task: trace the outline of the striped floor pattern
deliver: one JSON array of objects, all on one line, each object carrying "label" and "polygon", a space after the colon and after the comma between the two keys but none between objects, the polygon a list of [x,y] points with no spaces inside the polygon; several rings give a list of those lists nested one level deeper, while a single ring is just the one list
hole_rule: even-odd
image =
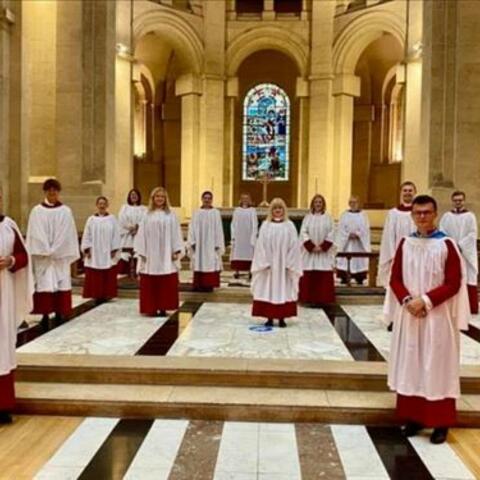
[{"label": "striped floor pattern", "polygon": [[[32,462],[28,449],[29,436],[25,426],[25,418],[20,417],[13,426],[0,428],[0,479],[32,478],[54,480],[80,479],[175,480],[279,480],[349,479],[356,480],[404,479],[473,480],[477,477],[479,459],[470,453],[477,451],[480,435],[478,430],[456,430],[451,432],[450,443],[436,446],[429,442],[427,433],[409,440],[403,438],[397,428],[338,425],[196,421],[161,419],[147,420],[87,418],[73,429],[69,426],[61,443],[56,439],[55,449],[49,445],[49,432],[52,428],[52,422],[42,427],[36,424],[37,439],[45,427],[43,449],[31,444],[31,454],[37,457],[35,471],[29,470],[26,476],[20,475],[22,463],[26,469]],[[42,449],[49,451],[41,465],[38,458]],[[18,445],[23,445],[22,455],[13,461]],[[55,422],[66,421],[58,417]]]}]

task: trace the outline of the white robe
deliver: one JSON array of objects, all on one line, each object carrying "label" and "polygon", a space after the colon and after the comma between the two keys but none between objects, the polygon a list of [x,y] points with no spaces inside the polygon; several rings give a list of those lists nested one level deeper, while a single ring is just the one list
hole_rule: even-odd
[{"label": "white robe", "polygon": [[85,267],[97,269],[109,269],[116,264],[118,260],[117,256],[112,259],[111,253],[116,250],[118,251],[120,247],[120,238],[118,222],[114,216],[109,214],[105,216],[93,215],[88,218],[84,230],[81,243],[81,250],[85,253],[89,248],[90,252],[90,257],[85,256],[84,263]]},{"label": "white robe", "polygon": [[[334,223],[332,218],[328,213],[318,214],[308,213],[303,220],[300,232],[300,236],[302,244],[308,241],[314,242],[315,246],[321,245],[325,241],[334,243]],[[333,245],[325,252],[309,252],[304,246],[302,250],[303,271],[332,271],[335,264],[335,245]]]},{"label": "white robe", "polygon": [[237,207],[234,211],[231,224],[231,238],[232,246],[230,260],[236,260],[251,261],[253,258],[255,244],[258,233],[258,219],[256,209],[252,207],[247,208]]},{"label": "white robe", "polygon": [[191,260],[191,267],[193,271],[200,272],[214,272],[222,270],[222,256],[225,251],[225,247],[223,230],[220,212],[216,208],[204,209],[202,208],[194,212],[189,226],[188,235],[188,249]]},{"label": "white robe", "polygon": [[148,212],[140,224],[139,229],[134,242],[134,249],[136,257],[138,257],[137,269],[138,273],[152,275],[164,275],[177,272],[180,268],[180,260],[174,261],[171,256],[177,252],[184,253],[184,245],[180,225],[176,215],[172,210],[169,214],[162,210],[157,209],[151,212]]},{"label": "white robe", "polygon": [[415,232],[416,228],[411,215],[411,211],[402,211],[397,208],[393,208],[388,212],[383,229],[380,250],[377,283],[380,286],[388,287],[393,259],[397,248],[402,238]]},{"label": "white robe", "polygon": [[[120,246],[122,249],[127,248],[133,248],[135,236],[130,233],[129,228],[139,225],[147,213],[148,210],[146,206],[140,205],[137,206],[125,204],[121,208],[118,217],[120,228]],[[125,252],[121,251],[121,259],[128,262],[131,256],[129,252]]]},{"label": "white robe", "polygon": [[[15,354],[17,335],[17,327],[23,322],[33,306],[32,298],[33,294],[33,280],[31,272],[31,266],[29,261],[29,265],[13,273],[7,269],[0,271],[0,376],[6,375],[16,368],[16,358]],[[23,244],[23,240],[16,224],[12,219],[5,217],[0,223],[0,256],[12,256],[15,239],[15,231]]]},{"label": "white robe", "polygon": [[[470,316],[470,310],[464,272],[461,287],[458,293],[446,301],[430,310],[424,318],[419,319],[411,315],[404,306],[400,305],[391,288],[387,288],[384,309],[388,320],[393,321],[394,327],[391,342],[388,376],[388,384],[391,389],[405,396],[420,396],[432,401],[448,398],[458,398],[460,394],[459,372],[460,338],[459,330],[467,329]],[[426,294],[430,290],[443,284],[444,280],[444,267],[448,254],[446,239],[430,239],[407,237],[403,245],[402,254],[402,268],[403,282],[409,293],[414,297]]]},{"label": "white robe", "polygon": [[33,270],[36,292],[48,292],[67,291],[71,290],[71,280],[70,265],[80,258],[78,236],[72,212],[70,208],[64,205],[58,207],[50,208],[38,204],[31,211],[28,224],[27,235],[27,248],[32,258]]},{"label": "white robe", "polygon": [[[339,252],[371,252],[370,233],[370,226],[368,217],[365,212],[361,211],[354,212],[350,211],[345,211],[340,218],[337,233],[337,239],[336,243]],[[368,271],[369,262],[368,258],[352,258],[350,261],[350,272],[353,274]],[[347,271],[348,263],[346,258],[337,258],[337,268],[341,270]],[[357,235],[357,238],[349,238],[352,233]]]},{"label": "white robe", "polygon": [[284,222],[264,221],[261,226],[256,244],[251,270],[252,274],[251,290],[254,300],[268,302],[274,304],[281,304],[298,300],[299,280],[302,275],[301,247],[296,229],[293,223],[289,220]]},{"label": "white robe", "polygon": [[441,219],[439,227],[442,231],[455,240],[466,263],[467,285],[477,285],[478,281],[478,264],[477,241],[477,222],[474,214],[471,212],[460,213],[446,212]]}]

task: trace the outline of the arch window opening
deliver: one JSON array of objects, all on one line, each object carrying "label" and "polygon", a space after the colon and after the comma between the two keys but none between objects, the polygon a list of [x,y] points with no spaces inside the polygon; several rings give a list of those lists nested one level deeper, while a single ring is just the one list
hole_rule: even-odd
[{"label": "arch window opening", "polygon": [[243,159],[242,180],[255,180],[267,174],[272,180],[289,180],[290,114],[290,99],[284,90],[277,85],[270,83],[262,83],[250,89],[245,96],[243,108]]}]

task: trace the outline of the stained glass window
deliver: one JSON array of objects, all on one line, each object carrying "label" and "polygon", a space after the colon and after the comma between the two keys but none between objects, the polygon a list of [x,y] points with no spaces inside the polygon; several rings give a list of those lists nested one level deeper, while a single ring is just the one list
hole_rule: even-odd
[{"label": "stained glass window", "polygon": [[275,84],[265,83],[254,87],[247,92],[244,101],[243,126],[243,180],[254,180],[259,177],[267,174],[276,180],[289,180],[289,148],[290,126],[290,101],[284,90]]}]

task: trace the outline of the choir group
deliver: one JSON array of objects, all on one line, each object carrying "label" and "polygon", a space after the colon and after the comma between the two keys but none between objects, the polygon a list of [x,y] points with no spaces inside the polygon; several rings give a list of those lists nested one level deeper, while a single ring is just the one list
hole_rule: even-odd
[{"label": "choir group", "polygon": [[[31,211],[25,243],[14,221],[0,215],[0,307],[1,311],[0,378],[0,421],[8,421],[14,400],[13,379],[17,325],[30,312],[43,315],[44,323],[52,312],[61,320],[72,311],[70,266],[82,256],[85,269],[84,297],[105,300],[117,296],[117,274],[138,275],[140,288],[140,313],[151,316],[163,316],[179,307],[179,279],[180,261],[185,254],[190,258],[194,289],[208,292],[219,286],[225,244],[220,211],[213,207],[213,194],[207,191],[202,194],[200,209],[193,213],[185,244],[178,219],[171,207],[167,191],[160,186],[153,190],[146,208],[137,189],[131,190],[117,220],[108,210],[108,198],[101,196],[96,201],[96,213],[87,219],[80,246],[71,209],[60,202],[61,184],[51,178],[43,184],[44,200]],[[407,424],[405,434],[410,435],[427,425],[436,428],[435,442],[444,441],[447,427],[455,422],[455,399],[459,396],[458,365],[458,330],[468,324],[468,317],[464,311],[465,303],[475,314],[478,310],[477,285],[477,229],[475,216],[465,208],[465,193],[457,191],[452,195],[453,209],[442,217],[439,230],[434,226],[438,206],[433,198],[416,194],[415,184],[407,181],[401,185],[401,204],[388,212],[383,231],[379,259],[378,283],[386,287],[385,311],[393,332],[388,385],[397,393],[397,412]],[[336,252],[371,252],[368,216],[360,210],[358,198],[352,197],[337,226],[326,210],[325,198],[318,194],[313,197],[298,234],[283,200],[275,197],[270,204],[266,220],[260,226],[249,195],[244,194],[233,214],[231,226],[231,267],[237,277],[242,270],[249,273],[253,298],[252,315],[266,318],[269,328],[277,319],[280,327],[286,327],[285,318],[297,316],[297,301],[315,305],[335,302],[334,270],[344,283],[350,273],[360,285],[366,279],[369,258],[354,257],[348,266],[345,258],[336,258]]]}]

